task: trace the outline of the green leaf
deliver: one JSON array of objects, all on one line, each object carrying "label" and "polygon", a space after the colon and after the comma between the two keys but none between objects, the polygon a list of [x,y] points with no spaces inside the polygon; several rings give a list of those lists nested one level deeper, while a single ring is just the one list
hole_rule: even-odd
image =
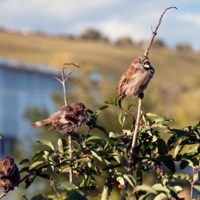
[{"label": "green leaf", "polygon": [[128,112],[131,108],[132,107],[136,105],[132,104],[128,106]]},{"label": "green leaf", "polygon": [[175,172],[175,164],[173,160],[168,160],[164,162],[165,166],[173,172]]},{"label": "green leaf", "polygon": [[187,138],[187,139],[182,141],[181,144],[182,145],[189,145],[198,144],[199,143],[199,139],[198,141],[195,137],[195,139]]},{"label": "green leaf", "polygon": [[31,180],[25,180],[25,185],[26,183],[25,189],[26,189],[32,184],[33,180],[29,181]]},{"label": "green leaf", "polygon": [[133,176],[129,174],[127,176],[126,173],[123,177],[125,178],[123,179],[126,179],[133,188],[136,184],[136,181]]},{"label": "green leaf", "polygon": [[45,163],[44,161],[38,161],[36,162],[31,165],[30,164],[29,170],[31,170]]},{"label": "green leaf", "polygon": [[67,197],[68,195],[67,199],[64,200],[87,200],[87,198],[82,195],[76,190],[71,190],[67,192]]},{"label": "green leaf", "polygon": [[138,185],[142,185],[143,180],[142,171],[139,169],[137,169],[136,173],[137,179],[137,183]]},{"label": "green leaf", "polygon": [[199,147],[196,146],[192,148],[192,150],[191,148],[187,154],[187,158],[190,158],[198,154],[199,154]]},{"label": "green leaf", "polygon": [[102,138],[101,138],[97,136],[92,136],[90,137],[85,140],[85,144],[87,144],[89,142],[93,141],[94,142],[98,142],[102,143]]},{"label": "green leaf", "polygon": [[91,179],[91,175],[89,175],[87,181],[87,186],[91,185],[90,184]]},{"label": "green leaf", "polygon": [[61,149],[63,149],[63,143],[61,138],[59,138],[58,141],[58,147]]},{"label": "green leaf", "polygon": [[143,186],[136,186],[135,189],[137,191],[142,191],[149,192],[149,193],[157,195],[158,194],[156,190],[155,191],[152,187],[145,185],[141,185]]},{"label": "green leaf", "polygon": [[118,104],[121,109],[122,109],[121,100],[122,99],[118,99]]},{"label": "green leaf", "polygon": [[65,182],[61,182],[57,184],[57,188],[61,190],[67,190],[73,188],[74,184],[70,182],[64,181]]},{"label": "green leaf", "polygon": [[180,165],[180,169],[182,170],[186,168],[188,166],[189,162],[185,160],[181,160]]},{"label": "green leaf", "polygon": [[198,191],[200,192],[200,186],[196,185],[193,185],[193,189],[194,188]]},{"label": "green leaf", "polygon": [[24,172],[28,172],[29,171],[29,167],[25,167],[21,169],[20,172],[20,173]]},{"label": "green leaf", "polygon": [[50,179],[50,175],[46,174],[37,174],[37,176],[38,176],[45,179]]},{"label": "green leaf", "polygon": [[146,113],[145,115],[148,117],[156,117],[159,116],[153,113]]},{"label": "green leaf", "polygon": [[49,146],[54,152],[54,146],[53,145],[50,141],[46,140],[41,140],[37,141],[37,142],[43,145]]},{"label": "green leaf", "polygon": [[104,106],[100,107],[97,111],[96,109],[96,115],[97,115],[103,110],[109,107],[110,106]]},{"label": "green leaf", "polygon": [[97,153],[99,152],[96,152],[92,150],[90,151],[92,154],[93,155],[98,159],[101,161],[102,161],[101,156]]},{"label": "green leaf", "polygon": [[104,127],[97,125],[93,128],[96,128],[100,130],[104,133],[105,133],[106,136],[108,136],[108,132],[107,131]]},{"label": "green leaf", "polygon": [[170,145],[175,143],[178,139],[187,134],[187,132],[181,130],[175,129],[170,130],[173,132],[175,132],[175,134],[169,138],[167,145],[169,146]]},{"label": "green leaf", "polygon": [[120,176],[115,179],[122,185],[124,185],[125,181],[124,183],[124,178]]},{"label": "green leaf", "polygon": [[20,165],[21,165],[28,162],[30,163],[29,159],[24,159],[20,161],[19,164]]},{"label": "green leaf", "polygon": [[174,173],[173,178],[178,179],[186,180],[191,181],[191,179],[188,174],[175,174]]},{"label": "green leaf", "polygon": [[45,198],[42,194],[39,194],[30,199],[33,200],[51,200],[49,198]]},{"label": "green leaf", "polygon": [[183,189],[183,188],[179,186],[174,186],[174,188],[177,192],[178,193],[184,190]]},{"label": "green leaf", "polygon": [[[110,165],[102,169],[101,170],[101,171],[105,171],[111,169],[117,168],[118,167],[122,167],[122,165],[120,164],[116,164],[118,165]],[[105,161],[105,160],[104,159],[104,161]]]},{"label": "green leaf", "polygon": [[121,111],[118,117],[118,120],[121,125],[123,124],[121,120],[122,114],[122,113]]},{"label": "green leaf", "polygon": [[163,154],[167,154],[168,152],[168,151],[165,141],[163,139],[159,138],[157,141],[158,151],[158,153],[162,155]]},{"label": "green leaf", "polygon": [[159,192],[163,192],[167,194],[169,193],[169,189],[168,189],[161,184],[159,183],[157,184],[155,184],[151,187],[154,189]]},{"label": "green leaf", "polygon": [[176,158],[177,155],[181,152],[185,145],[177,145],[174,152],[174,157]]},{"label": "green leaf", "polygon": [[111,100],[106,100],[108,101],[105,101],[101,104],[113,104],[115,103]]},{"label": "green leaf", "polygon": [[91,114],[93,114],[93,111],[89,109],[85,112],[87,112]]},{"label": "green leaf", "polygon": [[101,200],[109,200],[110,198],[111,193],[113,185],[112,184],[110,181],[106,180],[105,184],[103,188],[103,194],[102,192]]},{"label": "green leaf", "polygon": [[119,95],[117,94],[114,99],[114,105],[117,106],[118,105],[118,101]]},{"label": "green leaf", "polygon": [[150,194],[148,192],[147,194],[141,195],[139,198],[139,200],[146,200],[147,198]]},{"label": "green leaf", "polygon": [[121,163],[120,158],[118,155],[117,156],[113,156],[118,163],[120,164]]},{"label": "green leaf", "polygon": [[198,128],[200,125],[200,120],[197,124],[193,125],[193,130]]},{"label": "green leaf", "polygon": [[155,122],[157,123],[158,122],[166,121],[166,118],[162,116],[158,116],[160,117],[155,118],[154,121]]},{"label": "green leaf", "polygon": [[162,199],[166,200],[167,199],[167,195],[163,193],[161,193],[155,197],[154,200],[164,200]]}]

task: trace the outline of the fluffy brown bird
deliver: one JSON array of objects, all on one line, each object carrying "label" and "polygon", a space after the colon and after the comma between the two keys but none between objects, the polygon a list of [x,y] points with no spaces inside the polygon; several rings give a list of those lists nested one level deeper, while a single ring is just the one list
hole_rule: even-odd
[{"label": "fluffy brown bird", "polygon": [[145,56],[140,56],[134,60],[122,76],[120,82],[119,80],[119,85],[118,90],[120,94],[119,93],[119,98],[123,99],[127,96],[132,97],[136,97],[141,96],[139,97],[143,98],[143,92],[147,87],[150,80],[152,78],[155,71],[153,67],[151,66],[149,61],[147,57]]},{"label": "fluffy brown bird", "polygon": [[14,187],[17,186],[18,186],[20,179],[20,174],[17,166],[14,162],[14,159],[8,156],[4,158],[0,161],[0,188],[3,188],[3,193],[7,193],[7,191],[12,190],[14,190]]},{"label": "fluffy brown bird", "polygon": [[63,134],[69,134],[73,132],[77,132],[77,130],[78,130],[90,120],[86,111],[89,109],[85,108],[84,104],[80,103],[73,103],[73,104],[66,106],[61,107],[61,109],[55,112],[48,117],[50,118],[40,121],[36,122],[31,124],[32,129],[33,128],[43,125],[51,125],[53,126],[48,129],[48,131],[56,129],[58,131]]}]

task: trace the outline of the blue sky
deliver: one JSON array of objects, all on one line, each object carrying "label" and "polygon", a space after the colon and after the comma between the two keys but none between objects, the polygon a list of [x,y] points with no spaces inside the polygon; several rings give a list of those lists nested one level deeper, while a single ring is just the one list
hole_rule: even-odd
[{"label": "blue sky", "polygon": [[120,37],[127,36],[131,37],[134,41],[149,40],[151,36],[151,25],[155,28],[159,18],[165,8],[172,6],[176,6],[179,10],[172,9],[167,11],[165,15],[162,23],[158,31],[158,36],[156,37],[163,39],[169,47],[174,47],[180,43],[188,43],[198,51],[200,48],[200,0],[169,0],[167,1],[155,0],[83,0],[15,0],[0,0],[0,26],[13,30],[21,30],[26,27],[32,31],[39,31],[51,34],[71,34],[78,35],[88,28],[94,28],[100,31],[110,38],[113,41]]}]

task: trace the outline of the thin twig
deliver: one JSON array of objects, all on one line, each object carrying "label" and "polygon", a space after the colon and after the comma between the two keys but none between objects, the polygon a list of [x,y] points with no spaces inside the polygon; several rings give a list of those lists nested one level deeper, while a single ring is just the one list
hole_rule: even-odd
[{"label": "thin twig", "polygon": [[152,36],[148,46],[146,50],[144,55],[147,56],[148,56],[149,51],[152,44],[155,36],[156,36],[158,28],[162,21],[163,16],[167,10],[173,8],[178,9],[175,7],[169,7],[165,9],[160,18],[157,24],[155,31],[152,30],[152,26],[151,25]]},{"label": "thin twig", "polygon": [[[136,143],[137,135],[140,123],[141,111],[142,103],[142,99],[143,98],[139,97],[138,110],[138,111],[135,127],[132,143],[131,149],[130,150],[130,154],[128,162],[127,170],[126,174],[130,174],[132,171],[132,162],[134,154]],[[126,179],[123,187],[123,192],[127,191],[128,183],[128,182]],[[122,200],[125,200],[126,199],[125,196],[122,196]]]},{"label": "thin twig", "polygon": [[[1,200],[3,197],[7,195],[7,192],[6,192],[2,193],[2,195],[0,197]],[[9,192],[9,191],[8,190],[8,192]]]},{"label": "thin twig", "polygon": [[23,195],[23,197],[25,200],[29,200],[26,198],[26,195]]},{"label": "thin twig", "polygon": [[[133,136],[132,145],[130,150],[130,154],[128,162],[127,170],[126,174],[130,174],[132,171],[132,162],[134,154],[136,143],[137,135],[140,123],[139,124],[141,115],[142,101],[143,95],[142,93],[139,97],[138,95],[139,100],[138,105],[138,112],[136,121],[135,126],[134,134]],[[169,7],[165,9],[160,18],[156,27],[155,31],[153,33],[152,27],[151,25],[152,36],[149,44],[146,50],[144,55],[147,56],[149,52],[151,46],[155,36],[156,36],[158,28],[162,21],[163,16],[168,9],[174,8],[178,9],[175,7]],[[128,183],[126,179],[123,188],[123,192],[127,191]],[[121,199],[121,200],[125,200],[126,199],[124,195],[123,195]],[[132,131],[133,126],[133,124],[131,129]]]},{"label": "thin twig", "polygon": [[50,177],[50,188],[52,185],[57,195],[57,196],[61,196],[60,195],[57,191],[55,187],[54,181],[52,177]]},{"label": "thin twig", "polygon": [[[80,68],[80,66],[78,66],[73,63],[64,63],[61,69],[62,78],[62,82],[59,78],[55,77],[52,77],[56,79],[63,85],[64,97],[65,106],[69,105],[68,104],[67,98],[66,87],[66,82],[68,78],[74,70],[69,73],[68,74],[65,79],[64,72],[64,66],[67,65],[72,65],[76,67]],[[70,153],[69,154],[71,159],[72,157],[72,138],[70,134],[68,134],[68,140]],[[73,182],[73,170],[71,165],[70,164],[69,173],[69,178],[70,182]]]}]

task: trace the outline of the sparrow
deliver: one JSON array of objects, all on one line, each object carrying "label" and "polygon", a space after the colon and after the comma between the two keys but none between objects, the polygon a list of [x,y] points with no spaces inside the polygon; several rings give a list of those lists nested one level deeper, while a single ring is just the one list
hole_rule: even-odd
[{"label": "sparrow", "polygon": [[153,76],[155,71],[153,67],[151,65],[148,58],[145,56],[139,56],[139,57],[133,60],[131,64],[122,76],[120,81],[119,82],[118,93],[119,91],[119,97],[121,100],[125,98],[126,96],[133,97],[138,97],[143,98],[143,92],[147,87],[149,82]]},{"label": "sparrow", "polygon": [[89,117],[86,111],[89,110],[81,103],[73,103],[73,104],[65,106],[62,106],[61,109],[51,114],[48,119],[47,119],[33,123],[31,125],[32,129],[33,128],[43,125],[52,125],[48,130],[48,131],[57,129],[56,130],[61,133],[62,133],[62,135],[66,134],[70,134],[74,132],[76,132],[84,125],[89,121]]},{"label": "sparrow", "polygon": [[14,162],[14,159],[8,156],[4,158],[0,161],[0,188],[4,189],[3,190],[3,193],[7,193],[10,190],[14,190],[14,187],[17,186],[18,186],[20,179],[20,174],[17,166]]}]

